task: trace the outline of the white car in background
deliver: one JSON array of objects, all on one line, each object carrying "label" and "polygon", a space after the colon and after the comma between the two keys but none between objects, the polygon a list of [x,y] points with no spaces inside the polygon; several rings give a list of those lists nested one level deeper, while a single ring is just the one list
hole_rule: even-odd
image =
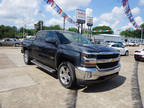
[{"label": "white car in background", "polygon": [[144,49],[139,50],[135,51],[134,56],[135,60],[139,61],[138,60],[144,61]]},{"label": "white car in background", "polygon": [[120,55],[130,56],[129,55],[129,50],[126,48],[124,48],[126,47],[121,44],[117,43],[109,43],[109,45],[108,46],[115,49],[120,51]]}]

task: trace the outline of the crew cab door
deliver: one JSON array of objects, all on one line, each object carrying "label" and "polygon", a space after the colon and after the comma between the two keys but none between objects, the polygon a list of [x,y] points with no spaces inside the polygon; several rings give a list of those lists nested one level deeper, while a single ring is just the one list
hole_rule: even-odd
[{"label": "crew cab door", "polygon": [[33,58],[41,62],[43,61],[42,58],[44,58],[40,56],[42,56],[42,52],[41,51],[45,44],[45,32],[43,31],[39,31],[36,35],[36,37],[34,41],[32,42],[31,49],[31,54]]},{"label": "crew cab door", "polygon": [[54,31],[47,31],[46,35],[45,36],[45,41],[44,45],[41,50],[42,56],[41,56],[43,61],[42,62],[50,67],[55,68],[55,59],[57,51],[57,44],[58,40],[56,35]]}]

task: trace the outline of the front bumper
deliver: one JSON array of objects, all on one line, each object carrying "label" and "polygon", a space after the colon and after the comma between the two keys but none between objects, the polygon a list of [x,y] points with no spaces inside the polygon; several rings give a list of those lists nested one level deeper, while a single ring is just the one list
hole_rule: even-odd
[{"label": "front bumper", "polygon": [[144,57],[143,59],[142,55],[139,55],[135,54],[134,57],[137,61],[138,60],[144,61]]},{"label": "front bumper", "polygon": [[120,70],[120,64],[117,65],[117,66],[110,69],[100,70],[99,70],[96,68],[91,68],[79,67],[75,68],[76,77],[79,82],[80,80],[80,84],[82,82],[95,82],[100,79],[101,79],[101,78],[105,80],[105,79],[109,79],[117,75],[118,75],[118,73]]}]

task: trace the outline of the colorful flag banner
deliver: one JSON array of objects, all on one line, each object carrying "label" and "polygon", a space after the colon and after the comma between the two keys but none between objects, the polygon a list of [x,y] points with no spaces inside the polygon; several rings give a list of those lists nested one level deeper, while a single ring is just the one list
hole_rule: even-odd
[{"label": "colorful flag banner", "polygon": [[124,9],[125,13],[130,21],[136,29],[139,29],[140,28],[135,21],[133,16],[131,12],[130,6],[129,5],[128,0],[122,0],[122,5]]},{"label": "colorful flag banner", "polygon": [[75,21],[66,14],[55,2],[54,0],[43,0],[46,1],[47,4],[51,5],[52,8],[61,16],[70,23],[77,25]]},{"label": "colorful flag banner", "polygon": [[95,30],[91,32],[100,32],[98,33],[103,32],[111,32],[113,30]]}]

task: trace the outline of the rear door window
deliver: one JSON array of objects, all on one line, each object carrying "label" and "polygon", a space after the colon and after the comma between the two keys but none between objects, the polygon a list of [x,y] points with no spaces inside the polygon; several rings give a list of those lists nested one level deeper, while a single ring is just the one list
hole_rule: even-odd
[{"label": "rear door window", "polygon": [[39,41],[45,41],[45,37],[46,33],[45,31],[39,31],[36,35],[36,40]]},{"label": "rear door window", "polygon": [[45,39],[48,40],[56,40],[57,39],[56,36],[55,32],[49,31],[48,31],[45,36]]}]

